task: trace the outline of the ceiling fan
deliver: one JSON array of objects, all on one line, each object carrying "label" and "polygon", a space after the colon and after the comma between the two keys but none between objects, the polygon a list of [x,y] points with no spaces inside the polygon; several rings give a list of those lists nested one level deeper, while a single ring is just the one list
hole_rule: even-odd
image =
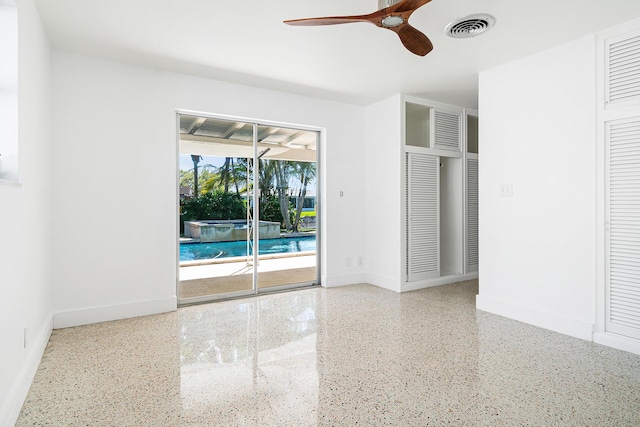
[{"label": "ceiling fan", "polygon": [[401,41],[406,48],[413,53],[420,56],[424,56],[433,49],[433,45],[427,36],[410,25],[408,20],[412,13],[420,7],[432,0],[378,0],[380,10],[366,15],[327,17],[298,19],[283,21],[287,24],[297,26],[335,25],[339,24],[359,22],[369,22],[381,28],[388,29],[397,33]]}]

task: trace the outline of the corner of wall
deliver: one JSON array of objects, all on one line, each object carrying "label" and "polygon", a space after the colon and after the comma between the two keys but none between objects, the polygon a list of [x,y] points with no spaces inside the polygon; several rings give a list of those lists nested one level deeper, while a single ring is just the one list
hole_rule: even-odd
[{"label": "corner of wall", "polygon": [[323,287],[328,288],[338,287],[364,283],[365,281],[365,274],[361,272],[356,273],[348,274],[337,276],[323,276],[321,282]]},{"label": "corner of wall", "polygon": [[385,289],[393,291],[399,293],[402,291],[402,284],[399,277],[390,277],[377,274],[373,273],[366,273],[366,283]]},{"label": "corner of wall", "polygon": [[30,346],[30,349],[26,349],[25,361],[20,370],[16,381],[13,385],[8,397],[0,411],[0,420],[2,420],[0,427],[9,427],[13,426],[17,420],[39,366],[53,329],[53,319],[50,315],[49,317],[36,336],[34,341],[35,345]]},{"label": "corner of wall", "polygon": [[58,329],[103,322],[142,316],[158,314],[177,310],[177,301],[176,297],[171,297],[162,299],[125,304],[87,308],[54,313],[53,318],[53,328]]},{"label": "corner of wall", "polygon": [[640,341],[638,340],[610,333],[600,332],[595,332],[593,335],[593,341],[598,344],[603,345],[614,348],[620,350],[640,355]]},{"label": "corner of wall", "polygon": [[492,298],[482,295],[476,295],[476,309],[511,319],[581,339],[591,341],[594,329],[593,324],[574,319],[567,318],[554,313],[545,312],[540,310],[511,303]]}]

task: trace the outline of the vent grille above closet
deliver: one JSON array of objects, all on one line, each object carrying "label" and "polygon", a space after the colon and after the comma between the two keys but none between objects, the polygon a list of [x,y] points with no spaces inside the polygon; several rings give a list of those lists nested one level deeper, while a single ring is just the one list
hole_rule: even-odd
[{"label": "vent grille above closet", "polygon": [[640,35],[609,43],[607,51],[607,103],[613,103],[625,102],[636,99],[640,99]]},{"label": "vent grille above closet", "polygon": [[437,110],[434,109],[434,138],[435,148],[459,150],[460,144],[460,116],[457,114],[453,114]]}]

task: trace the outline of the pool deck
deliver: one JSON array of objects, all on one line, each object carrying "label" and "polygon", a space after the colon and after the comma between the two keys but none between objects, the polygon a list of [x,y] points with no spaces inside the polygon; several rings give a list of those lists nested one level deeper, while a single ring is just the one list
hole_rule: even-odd
[{"label": "pool deck", "polygon": [[[232,258],[224,258],[213,260],[187,261],[180,264],[179,272],[181,281],[215,277],[224,277],[242,274],[250,274],[252,269],[251,263],[244,257],[236,257]],[[260,256],[258,267],[258,272],[279,271],[301,268],[315,267],[316,263],[316,257],[315,252],[302,252],[291,254],[279,254]]]},{"label": "pool deck", "polygon": [[[317,232],[313,231],[304,231],[306,232],[286,233],[281,233],[279,238],[287,238],[306,237],[315,236]],[[187,237],[179,237],[179,244],[196,244],[201,242],[197,239]],[[225,243],[224,241],[219,243]]]},{"label": "pool deck", "polygon": [[[195,298],[251,290],[253,285],[252,264],[243,257],[238,258],[230,258],[204,261],[192,261],[180,264],[179,273],[180,280],[179,289],[179,295],[180,299],[189,298]],[[313,282],[317,281],[316,254],[311,252],[292,254],[281,254],[261,256],[258,263],[258,288],[263,288]]]}]

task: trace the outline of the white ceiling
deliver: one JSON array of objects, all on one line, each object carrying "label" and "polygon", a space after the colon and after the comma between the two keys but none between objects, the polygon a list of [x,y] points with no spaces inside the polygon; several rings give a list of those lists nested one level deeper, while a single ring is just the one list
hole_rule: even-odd
[{"label": "white ceiling", "polygon": [[[640,16],[640,0],[433,0],[413,13],[409,23],[430,37],[435,49],[425,57],[414,56],[404,48],[395,33],[366,23],[313,27],[293,27],[281,23],[286,19],[371,13],[377,9],[377,0],[57,0],[36,0],[49,39],[53,48],[225,81],[364,105],[397,93],[411,94],[473,108],[477,108],[477,76],[479,72],[632,19]],[[451,20],[474,13],[488,13],[496,17],[496,25],[491,31],[472,39],[452,39],[444,36],[444,28]]]}]

